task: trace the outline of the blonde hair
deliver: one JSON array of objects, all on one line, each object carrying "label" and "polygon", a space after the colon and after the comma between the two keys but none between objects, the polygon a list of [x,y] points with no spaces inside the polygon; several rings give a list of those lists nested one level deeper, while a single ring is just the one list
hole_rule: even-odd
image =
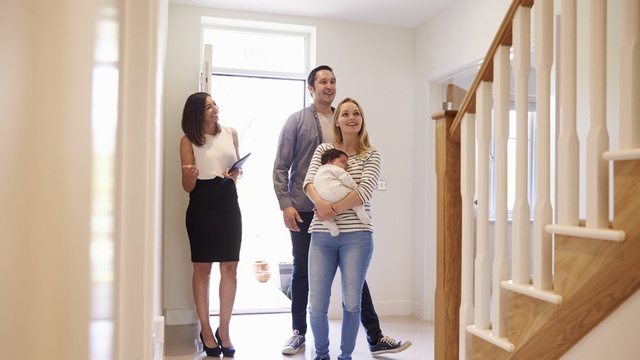
[{"label": "blonde hair", "polygon": [[364,113],[361,107],[357,101],[351,98],[347,97],[341,101],[336,107],[333,118],[333,137],[334,143],[343,143],[343,138],[341,129],[336,124],[340,111],[341,107],[346,103],[351,103],[355,104],[360,112],[362,119],[361,129],[358,133],[355,146],[358,156],[359,156],[366,152],[372,148],[370,142],[368,133],[366,129],[365,118]]}]

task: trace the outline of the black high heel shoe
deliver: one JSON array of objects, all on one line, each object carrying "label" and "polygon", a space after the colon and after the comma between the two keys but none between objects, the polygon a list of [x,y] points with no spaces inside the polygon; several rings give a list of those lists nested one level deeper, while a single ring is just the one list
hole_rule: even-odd
[{"label": "black high heel shoe", "polygon": [[200,334],[200,338],[202,342],[204,351],[205,351],[207,356],[215,357],[219,357],[222,351],[220,345],[216,347],[212,348],[207,347],[206,343],[205,343],[201,332]]},{"label": "black high heel shoe", "polygon": [[219,335],[219,328],[217,328],[215,333],[215,337],[218,343],[222,353],[225,357],[234,357],[235,352],[235,348],[232,346],[226,348],[222,346],[222,341]]}]

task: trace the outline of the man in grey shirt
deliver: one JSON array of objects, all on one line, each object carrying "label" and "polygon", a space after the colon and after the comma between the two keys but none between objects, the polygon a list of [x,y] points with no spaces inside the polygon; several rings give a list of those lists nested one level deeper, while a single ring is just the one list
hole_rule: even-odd
[{"label": "man in grey shirt", "polygon": [[[311,71],[307,80],[308,89],[313,99],[313,104],[290,115],[283,126],[279,139],[273,173],[274,189],[282,212],[285,225],[290,231],[292,243],[293,267],[290,290],[292,303],[291,307],[293,335],[286,342],[282,350],[283,354],[296,354],[304,343],[307,329],[306,320],[309,288],[308,283],[308,255],[311,235],[308,231],[313,215],[314,205],[304,192],[302,187],[311,159],[316,148],[323,142],[333,143],[333,115],[334,109],[331,104],[335,98],[336,90],[336,81],[333,71],[329,66],[321,65]],[[361,311],[361,320],[366,332],[370,350],[373,355],[401,352],[411,345],[411,341],[397,341],[390,337],[382,334],[378,317],[375,311],[366,280],[363,287]]]}]

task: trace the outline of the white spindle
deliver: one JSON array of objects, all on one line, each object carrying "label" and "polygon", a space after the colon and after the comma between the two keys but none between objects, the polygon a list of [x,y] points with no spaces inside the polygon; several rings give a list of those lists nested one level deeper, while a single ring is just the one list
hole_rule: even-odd
[{"label": "white spindle", "polygon": [[[557,164],[558,170],[557,175],[558,179],[557,196],[557,222],[561,225],[577,226],[579,221],[579,177],[579,146],[576,128],[576,38],[576,14],[577,0],[563,0],[561,16],[560,77],[560,86],[561,94],[560,99],[561,123],[558,141],[558,160]],[[534,280],[534,286],[540,289],[548,289],[551,285],[550,277],[549,279],[540,279],[544,282],[536,285]]]},{"label": "white spindle", "polygon": [[591,53],[590,116],[589,129],[587,137],[586,156],[586,227],[593,228],[609,228],[609,162],[603,159],[602,154],[609,149],[609,137],[606,124],[606,34],[606,21],[607,11],[606,0],[592,0],[591,15],[592,22],[591,27]]},{"label": "white spindle", "polygon": [[640,58],[640,1],[636,0],[626,0],[624,5],[623,34],[624,37],[622,46],[620,74],[620,133],[619,137],[620,143],[620,149],[624,150],[629,149],[636,149],[640,148],[640,100]]},{"label": "white spindle", "polygon": [[530,219],[530,207],[528,199],[528,100],[528,89],[531,64],[531,45],[530,21],[531,12],[530,8],[521,6],[516,12],[513,23],[513,44],[514,52],[513,67],[515,87],[516,129],[516,187],[515,200],[512,215],[513,219],[512,232],[512,280],[519,284],[528,284],[530,275],[530,241],[529,237]]},{"label": "white spindle", "polygon": [[461,170],[460,174],[461,186],[462,210],[461,289],[460,321],[459,332],[459,359],[470,360],[472,356],[472,335],[466,331],[466,326],[473,324],[473,272],[475,233],[474,208],[475,183],[476,179],[475,168],[476,155],[475,146],[475,115],[466,113],[461,124]]},{"label": "white spindle", "polygon": [[552,222],[552,212],[550,186],[551,181],[550,174],[550,156],[551,152],[550,127],[551,70],[553,62],[553,45],[554,41],[553,22],[553,0],[537,0],[534,5],[535,17],[535,48],[534,57],[536,72],[536,142],[535,146],[536,156],[536,199],[534,209],[533,236],[533,258],[534,282],[538,284],[543,283],[542,278],[550,282],[552,275],[552,235],[543,228]]},{"label": "white spindle", "polygon": [[510,48],[506,46],[499,46],[494,56],[494,107],[495,187],[495,241],[492,280],[492,333],[497,336],[506,337],[507,320],[506,311],[507,292],[499,285],[503,281],[509,278],[508,268],[508,181],[508,151],[507,147],[509,135],[510,85],[510,63],[509,54]]},{"label": "white spindle", "polygon": [[477,213],[477,244],[475,261],[474,302],[475,306],[474,313],[474,326],[479,329],[490,329],[490,264],[489,241],[489,179],[490,157],[491,118],[491,83],[482,81],[478,87],[476,95],[476,134],[478,146],[478,164],[477,195],[478,200]]}]

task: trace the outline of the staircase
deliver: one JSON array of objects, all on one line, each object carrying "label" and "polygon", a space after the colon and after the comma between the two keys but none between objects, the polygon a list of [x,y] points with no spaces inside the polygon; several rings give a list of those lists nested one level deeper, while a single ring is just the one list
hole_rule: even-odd
[{"label": "staircase", "polygon": [[[607,42],[607,0],[558,0],[560,15],[554,16],[554,0],[514,0],[471,86],[458,109],[434,114],[436,122],[436,172],[438,179],[437,263],[435,359],[559,359],[640,288],[640,104],[640,0],[623,0],[622,49],[613,49]],[[536,106],[534,154],[528,152],[528,83],[532,63],[535,70]],[[578,80],[576,69],[581,66],[576,49],[580,41],[589,41],[589,78]],[[620,78],[607,78],[607,53],[619,51]],[[516,132],[515,145],[509,148],[509,116],[512,100],[511,82],[515,93]],[[588,7],[591,31],[587,34],[577,31],[578,5]],[[515,200],[512,208],[507,208],[507,175],[515,173]],[[607,120],[610,106],[616,106],[618,133],[609,135]],[[607,101],[607,82],[619,88],[618,102]],[[584,159],[586,177],[584,195],[580,196],[581,155]],[[577,110],[584,103],[588,108],[588,119],[578,119]],[[586,101],[577,86],[586,80],[590,85]],[[588,123],[587,135],[580,144],[578,127]],[[529,176],[528,159],[535,162],[533,176]],[[528,199],[528,187],[535,187],[535,199]],[[489,218],[489,203],[495,203],[493,218]],[[586,218],[579,218],[580,205],[585,209]],[[610,143],[618,144],[612,151]]]}]

